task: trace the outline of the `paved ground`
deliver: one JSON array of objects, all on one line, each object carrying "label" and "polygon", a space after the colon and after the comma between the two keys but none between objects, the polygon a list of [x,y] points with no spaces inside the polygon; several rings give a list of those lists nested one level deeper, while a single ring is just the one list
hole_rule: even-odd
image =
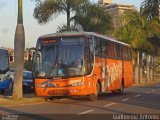
[{"label": "paved ground", "polygon": [[[95,119],[97,120],[102,119],[117,119],[122,120],[120,118],[124,119],[124,117],[127,117],[132,120],[133,119],[140,120],[138,119],[149,120],[153,119],[155,120],[160,119],[160,83],[156,82],[158,83],[146,86],[140,84],[138,85],[134,85],[133,87],[126,89],[124,95],[117,95],[109,93],[107,94],[100,95],[98,100],[96,101],[88,101],[87,98],[79,99],[74,98],[62,99],[55,99],[52,101],[45,101],[44,99],[35,97],[33,94],[25,95],[25,99],[17,101],[11,100],[11,98],[4,98],[0,97],[0,113],[3,115],[7,114],[5,113],[16,115],[14,116],[19,115],[18,117],[22,117],[28,119],[50,119],[57,118],[72,120],[77,120],[78,118],[82,120],[86,119],[88,120],[89,118],[93,120]],[[133,114],[129,116],[124,116],[129,114]],[[151,115],[149,116],[144,116],[146,115]]]}]

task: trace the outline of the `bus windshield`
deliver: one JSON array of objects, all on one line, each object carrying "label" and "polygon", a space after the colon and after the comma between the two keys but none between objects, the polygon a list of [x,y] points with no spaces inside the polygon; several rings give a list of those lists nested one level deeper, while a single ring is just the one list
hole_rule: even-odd
[{"label": "bus windshield", "polygon": [[3,74],[5,74],[8,70],[9,72],[9,65],[8,52],[5,50],[0,50],[0,73]]},{"label": "bus windshield", "polygon": [[43,77],[47,78],[60,77],[70,77],[81,76],[83,75],[83,71],[84,47],[84,37],[62,37],[60,38],[54,38],[54,40],[47,40],[50,42],[45,42],[47,41],[43,40],[39,43],[36,57],[35,66],[35,77]]}]

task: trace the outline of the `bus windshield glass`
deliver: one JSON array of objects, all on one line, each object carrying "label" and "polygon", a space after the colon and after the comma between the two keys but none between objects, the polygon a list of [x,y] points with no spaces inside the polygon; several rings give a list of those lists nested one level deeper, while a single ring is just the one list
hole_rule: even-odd
[{"label": "bus windshield glass", "polygon": [[1,74],[5,73],[4,74],[8,71],[9,71],[9,65],[8,52],[5,50],[0,50],[0,70]]},{"label": "bus windshield glass", "polygon": [[84,37],[80,37],[76,36],[78,37],[64,37],[54,38],[54,40],[48,40],[48,42],[47,42],[44,40],[43,40],[39,43],[36,57],[35,66],[35,77],[43,77],[47,78],[60,77],[69,77],[82,76],[83,74],[83,63],[84,56]]}]

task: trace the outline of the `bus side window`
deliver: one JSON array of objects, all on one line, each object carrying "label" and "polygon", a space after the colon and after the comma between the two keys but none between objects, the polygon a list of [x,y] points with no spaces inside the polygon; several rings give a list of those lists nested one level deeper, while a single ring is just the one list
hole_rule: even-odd
[{"label": "bus side window", "polygon": [[115,56],[114,45],[111,41],[109,44],[109,57],[113,57],[112,58]]},{"label": "bus side window", "polygon": [[129,57],[129,52],[127,47],[124,47],[124,59],[128,59]]},{"label": "bus side window", "polygon": [[124,55],[123,51],[123,47],[121,46],[120,46],[120,59],[123,59],[123,53]]},{"label": "bus side window", "polygon": [[94,45],[93,40],[91,36],[89,36],[87,41],[86,42],[86,46],[85,51],[86,49],[85,54],[86,52],[85,57],[86,65],[85,65],[87,69],[87,75],[91,74],[92,70],[93,70],[94,56]]},{"label": "bus side window", "polygon": [[130,47],[129,50],[129,59],[132,59],[132,51]]},{"label": "bus side window", "polygon": [[127,47],[126,50],[127,55],[127,59],[130,59],[129,47]]},{"label": "bus side window", "polygon": [[125,56],[126,53],[125,52],[125,47],[122,47],[121,50],[122,55],[122,59],[123,59],[127,58]]},{"label": "bus side window", "polygon": [[114,43],[114,58],[117,58],[117,44]]},{"label": "bus side window", "polygon": [[126,48],[124,46],[123,51],[123,59],[126,59]]},{"label": "bus side window", "polygon": [[120,56],[121,52],[120,49],[120,45],[118,44],[116,44],[116,58],[121,58],[121,54]]},{"label": "bus side window", "polygon": [[129,57],[129,52],[127,46],[126,48],[126,59],[130,58]]},{"label": "bus side window", "polygon": [[108,55],[108,42],[103,40],[101,41],[102,47],[102,55],[103,57],[107,57]]},{"label": "bus side window", "polygon": [[100,39],[96,38],[95,39],[95,55],[97,56],[101,56],[102,54],[102,49]]}]

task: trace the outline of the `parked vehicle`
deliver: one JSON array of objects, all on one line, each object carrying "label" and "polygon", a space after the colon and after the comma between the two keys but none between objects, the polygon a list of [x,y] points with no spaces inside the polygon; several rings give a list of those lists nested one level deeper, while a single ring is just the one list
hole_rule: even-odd
[{"label": "parked vehicle", "polygon": [[[23,91],[26,92],[33,92],[34,90],[33,78],[32,73],[31,71],[26,71],[26,69],[23,73],[23,82],[22,83],[23,87]],[[12,82],[12,87],[14,83],[14,70],[11,70],[10,73],[10,78]]]},{"label": "parked vehicle", "polygon": [[27,92],[32,91],[30,92],[34,91],[34,86],[32,72],[30,71],[24,71],[23,74],[23,84],[22,82],[23,86],[23,91],[25,92]]},{"label": "parked vehicle", "polygon": [[8,51],[2,48],[0,48],[0,94],[4,94],[6,89],[8,89],[10,85],[10,80],[9,76],[10,72],[8,71],[10,71],[9,62],[9,56]]}]

